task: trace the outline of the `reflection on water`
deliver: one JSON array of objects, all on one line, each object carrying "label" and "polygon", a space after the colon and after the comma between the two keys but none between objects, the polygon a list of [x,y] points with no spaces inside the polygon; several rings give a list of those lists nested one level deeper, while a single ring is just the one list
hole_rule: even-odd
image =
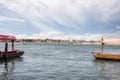
[{"label": "reflection on water", "polygon": [[94,62],[96,66],[99,70],[99,75],[100,79],[107,80],[119,80],[120,78],[119,74],[120,76],[120,61],[110,60],[102,60],[96,59],[92,62]]},{"label": "reflection on water", "polygon": [[0,65],[4,65],[1,67],[4,67],[0,69],[2,69],[0,73],[0,80],[14,80],[12,76],[13,76],[15,67],[15,62],[18,61],[16,62],[21,61],[22,61],[22,58],[21,57],[19,58],[8,59],[8,60],[7,64],[6,62],[3,61],[5,60],[1,60],[0,63]]},{"label": "reflection on water", "polygon": [[[9,76],[11,76],[13,74],[14,66],[14,62],[12,60],[11,66],[5,65],[5,72],[2,72],[4,73],[0,76],[3,77],[1,79],[5,80],[9,80],[10,79]],[[4,78],[6,79],[3,79]]]}]

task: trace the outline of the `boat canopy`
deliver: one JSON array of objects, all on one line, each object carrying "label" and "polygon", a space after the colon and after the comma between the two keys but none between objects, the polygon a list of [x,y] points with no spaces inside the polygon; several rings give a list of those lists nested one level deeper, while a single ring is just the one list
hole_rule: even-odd
[{"label": "boat canopy", "polygon": [[0,40],[8,40],[15,41],[16,39],[16,37],[9,35],[0,35]]}]

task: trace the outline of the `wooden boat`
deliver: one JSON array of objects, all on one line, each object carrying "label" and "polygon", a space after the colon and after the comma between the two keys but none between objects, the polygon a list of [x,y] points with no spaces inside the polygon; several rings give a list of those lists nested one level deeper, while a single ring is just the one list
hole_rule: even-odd
[{"label": "wooden boat", "polygon": [[107,39],[109,38],[105,39],[102,38],[101,42],[102,46],[102,51],[100,52],[92,52],[92,55],[97,59],[102,59],[115,60],[120,60],[120,54],[116,53],[118,54],[114,53],[115,54],[111,53],[113,54],[105,53],[103,51],[103,47],[105,43],[108,44],[112,44],[110,43],[114,44],[112,43],[118,43],[116,44],[120,43],[120,39]]},{"label": "wooden boat", "polygon": [[[12,50],[11,51],[7,51],[7,57],[10,58],[19,57],[24,54],[24,51],[16,50],[14,48],[14,41],[17,39],[13,36],[7,35],[0,35],[0,40],[5,41],[7,43],[9,40],[12,44]],[[5,51],[0,51],[0,59],[3,59],[5,56]]]},{"label": "wooden boat", "polygon": [[120,54],[111,54],[98,52],[92,52],[93,56],[97,59],[107,59],[116,60],[120,60]]}]

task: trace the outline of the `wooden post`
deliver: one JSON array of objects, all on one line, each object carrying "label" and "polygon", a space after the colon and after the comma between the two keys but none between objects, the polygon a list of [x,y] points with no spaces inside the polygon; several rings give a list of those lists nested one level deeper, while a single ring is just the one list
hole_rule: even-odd
[{"label": "wooden post", "polygon": [[8,47],[8,43],[6,41],[5,46],[5,52],[4,59],[7,65],[7,57],[8,59],[7,55]]},{"label": "wooden post", "polygon": [[14,41],[12,41],[12,51],[14,51]]},{"label": "wooden post", "polygon": [[104,43],[103,44],[103,39],[102,37],[101,42],[102,48],[101,46],[102,52],[100,53],[103,53]]},{"label": "wooden post", "polygon": [[61,40],[59,39],[58,41],[60,45],[61,41]]}]

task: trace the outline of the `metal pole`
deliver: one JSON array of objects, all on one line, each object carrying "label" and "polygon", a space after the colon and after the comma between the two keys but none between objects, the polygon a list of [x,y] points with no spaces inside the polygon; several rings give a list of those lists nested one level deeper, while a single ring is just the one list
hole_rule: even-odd
[{"label": "metal pole", "polygon": [[7,65],[7,57],[8,59],[7,55],[8,47],[8,43],[6,41],[5,46],[5,52],[4,59]]}]

